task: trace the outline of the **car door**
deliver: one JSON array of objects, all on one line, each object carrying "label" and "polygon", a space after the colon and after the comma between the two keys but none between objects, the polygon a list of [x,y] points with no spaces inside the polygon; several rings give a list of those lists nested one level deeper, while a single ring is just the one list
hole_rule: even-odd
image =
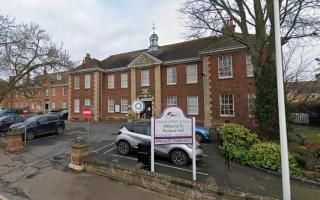
[{"label": "car door", "polygon": [[35,128],[35,132],[37,132],[39,134],[47,133],[49,129],[49,125],[48,123],[47,116],[42,116],[38,119],[37,120],[37,126]]},{"label": "car door", "polygon": [[47,117],[48,123],[48,127],[47,132],[54,132],[56,129],[56,125],[58,121],[58,117],[60,116],[54,115],[50,115]]},{"label": "car door", "polygon": [[130,145],[135,148],[138,148],[138,144],[140,143],[144,143],[146,139],[145,138],[146,136],[142,133],[144,133],[144,129],[143,125],[132,125],[129,129],[128,135],[129,135],[131,139],[130,140]]}]

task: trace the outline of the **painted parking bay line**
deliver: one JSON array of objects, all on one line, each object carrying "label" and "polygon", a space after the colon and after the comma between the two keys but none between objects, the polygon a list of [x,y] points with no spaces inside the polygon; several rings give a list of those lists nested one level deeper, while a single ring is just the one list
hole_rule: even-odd
[{"label": "painted parking bay line", "polygon": [[112,148],[104,152],[103,154],[106,154],[110,152],[115,149],[117,148],[115,147]]},{"label": "painted parking bay line", "polygon": [[97,153],[99,151],[112,145],[116,143],[114,142],[113,142],[109,144],[100,148],[95,150],[96,151],[92,151],[92,152]]},{"label": "painted parking bay line", "polygon": [[[155,165],[157,165],[161,166],[175,169],[189,172],[192,172],[192,170],[190,170],[186,169],[173,166],[163,164],[155,162]],[[118,155],[114,154],[109,154],[111,153],[107,154],[113,156],[117,157],[124,158],[137,161],[138,159],[125,156]],[[208,176],[209,174],[201,172],[197,172],[197,174]]]}]

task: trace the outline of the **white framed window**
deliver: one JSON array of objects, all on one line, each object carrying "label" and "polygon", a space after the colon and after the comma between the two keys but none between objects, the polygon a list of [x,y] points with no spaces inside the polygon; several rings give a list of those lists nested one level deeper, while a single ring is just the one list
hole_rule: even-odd
[{"label": "white framed window", "polygon": [[91,86],[91,74],[85,74],[85,89],[89,89]]},{"label": "white framed window", "polygon": [[122,100],[121,98],[121,113],[128,113],[128,99],[127,98],[123,98]]},{"label": "white framed window", "polygon": [[250,54],[246,54],[246,71],[247,77],[254,77],[254,67],[252,61],[252,56]]},{"label": "white framed window", "polygon": [[109,74],[108,77],[108,89],[114,89],[114,74]]},{"label": "white framed window", "polygon": [[74,89],[80,89],[80,75],[76,75],[75,77],[74,75]]},{"label": "white framed window", "polygon": [[54,109],[56,108],[55,103],[56,102],[51,102],[51,108]]},{"label": "white framed window", "polygon": [[149,70],[141,70],[141,86],[149,86]]},{"label": "white framed window", "polygon": [[115,103],[114,99],[108,99],[108,112],[110,113],[114,113],[115,111]]},{"label": "white framed window", "polygon": [[91,100],[86,98],[85,101],[84,105],[87,106],[91,106]]},{"label": "white framed window", "polygon": [[53,88],[52,86],[51,91],[51,96],[55,96],[55,91],[56,91],[54,86]]},{"label": "white framed window", "polygon": [[198,115],[199,113],[199,111],[198,107],[199,109],[198,102],[198,96],[188,96],[187,99],[187,109],[188,115]]},{"label": "white framed window", "polygon": [[255,93],[249,93],[248,96],[248,109],[249,117],[252,118],[254,117],[254,102],[256,97]]},{"label": "white framed window", "polygon": [[168,108],[170,106],[177,106],[177,96],[168,96],[167,99],[167,104]]},{"label": "white framed window", "polygon": [[121,88],[128,88],[128,73],[121,73]]},{"label": "white framed window", "polygon": [[74,99],[74,113],[80,113],[80,100],[78,99]]},{"label": "white framed window", "polygon": [[61,74],[57,74],[56,77],[57,80],[61,80],[62,79]]},{"label": "white framed window", "polygon": [[62,101],[62,107],[63,109],[67,108],[66,103],[65,101]]},{"label": "white framed window", "polygon": [[65,96],[66,96],[67,91],[67,87],[62,87],[62,95]]},{"label": "white framed window", "polygon": [[186,80],[187,84],[197,83],[198,82],[197,77],[197,65],[195,64],[191,65],[187,65],[186,68]]},{"label": "white framed window", "polygon": [[232,57],[230,56],[223,56],[218,58],[218,78],[221,79],[227,78],[231,78],[233,77],[232,64]]},{"label": "white framed window", "polygon": [[47,88],[45,88],[45,96],[48,97],[49,95],[49,89]]},{"label": "white framed window", "polygon": [[34,109],[35,108],[35,104],[33,102],[31,108]]},{"label": "white framed window", "polygon": [[219,95],[220,109],[220,116],[234,116],[234,98],[233,94],[227,93],[223,94],[221,94]]},{"label": "white framed window", "polygon": [[175,85],[176,83],[176,67],[167,67],[167,85]]}]

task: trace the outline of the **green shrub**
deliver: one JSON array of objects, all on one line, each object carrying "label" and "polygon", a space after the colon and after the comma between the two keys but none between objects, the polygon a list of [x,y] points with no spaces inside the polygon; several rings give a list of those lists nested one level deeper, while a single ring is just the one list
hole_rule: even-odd
[{"label": "green shrub", "polygon": [[302,155],[298,154],[293,154],[293,157],[297,163],[298,166],[301,167],[305,167],[308,161],[308,158]]},{"label": "green shrub", "polygon": [[244,127],[240,125],[234,124],[227,124],[223,126],[222,127],[220,133],[222,142],[222,146],[220,147],[223,152],[226,150],[229,155],[230,159],[235,160],[241,163],[242,164],[247,164],[249,159],[248,151],[251,145],[256,143],[260,141],[257,139],[257,135]]},{"label": "green shrub", "polygon": [[[250,148],[249,153],[250,159],[249,164],[252,165],[257,166],[279,172],[281,172],[281,158],[280,147],[278,144],[270,142],[265,142],[261,143],[255,144]],[[297,162],[292,155],[289,154],[290,171],[292,175],[293,174],[297,175],[301,172],[299,171]]]}]

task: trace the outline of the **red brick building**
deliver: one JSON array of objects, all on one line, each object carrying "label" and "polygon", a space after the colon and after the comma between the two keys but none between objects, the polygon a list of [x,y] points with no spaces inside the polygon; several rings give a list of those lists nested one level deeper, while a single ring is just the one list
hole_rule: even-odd
[{"label": "red brick building", "polygon": [[28,88],[30,94],[26,96],[14,91],[5,99],[1,102],[1,106],[5,108],[19,108],[23,109],[27,108],[31,112],[35,113],[40,112],[45,112],[52,108],[59,109],[68,109],[68,72],[59,72],[47,74],[45,70],[44,75],[36,77],[36,79],[41,79],[39,82],[41,86]]},{"label": "red brick building", "polygon": [[[250,111],[250,105],[255,96],[255,90],[251,58],[247,51],[246,47],[226,36],[215,36],[162,46],[158,46],[158,37],[154,32],[150,37],[150,48],[114,55],[100,61],[91,57],[87,54],[82,64],[69,72],[69,118],[73,120],[82,119],[81,110],[86,104],[95,107],[95,120],[121,119],[157,116],[168,106],[179,106],[189,116],[195,116],[198,122],[203,122],[206,127],[213,127],[222,123],[234,122],[253,128],[253,122]],[[130,105],[137,100],[144,101],[146,108],[142,114],[134,113]]]}]

